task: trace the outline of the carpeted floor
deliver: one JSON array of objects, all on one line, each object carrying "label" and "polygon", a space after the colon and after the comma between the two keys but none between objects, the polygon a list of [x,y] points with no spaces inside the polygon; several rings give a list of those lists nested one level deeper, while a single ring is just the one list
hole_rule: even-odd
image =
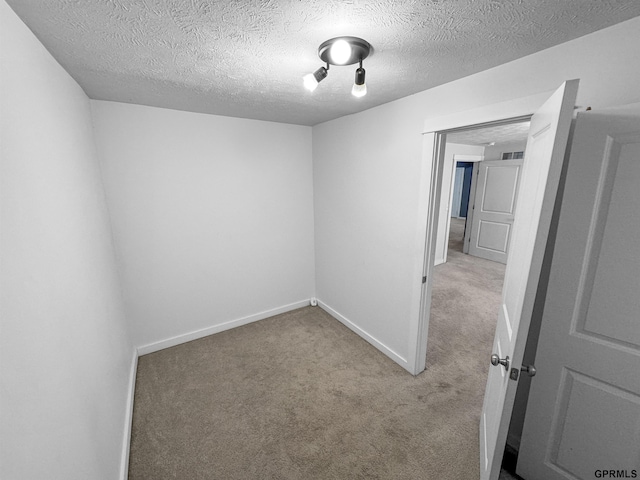
[{"label": "carpeted floor", "polygon": [[[138,364],[131,445],[129,475],[130,480],[151,479],[411,479],[470,480],[478,478],[478,422],[483,398],[504,266],[458,253],[454,247],[449,250],[449,262],[436,268],[434,284],[426,371],[415,378],[318,307],[308,307],[141,357]],[[452,226],[452,241],[457,238]]]}]

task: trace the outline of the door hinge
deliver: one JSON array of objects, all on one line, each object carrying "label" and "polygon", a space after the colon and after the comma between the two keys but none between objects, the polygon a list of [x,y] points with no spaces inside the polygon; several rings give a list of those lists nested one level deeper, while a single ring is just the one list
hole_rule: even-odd
[{"label": "door hinge", "polygon": [[427,277],[425,276],[422,277],[422,282],[423,284],[426,283]]}]

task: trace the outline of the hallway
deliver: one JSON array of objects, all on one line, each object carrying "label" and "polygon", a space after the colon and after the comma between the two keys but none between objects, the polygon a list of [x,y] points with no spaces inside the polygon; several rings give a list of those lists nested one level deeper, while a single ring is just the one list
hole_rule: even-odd
[{"label": "hallway", "polygon": [[[455,356],[459,355],[462,348],[471,345],[477,346],[477,351],[473,357],[477,360],[478,381],[474,382],[479,398],[483,398],[497,317],[497,313],[500,303],[503,280],[506,265],[462,253],[465,224],[465,218],[451,218],[447,262],[438,265],[435,269],[427,359],[427,368],[446,360],[453,361]],[[519,478],[502,469],[499,480],[515,480]],[[480,409],[476,413],[479,422]],[[477,343],[472,342],[473,337],[477,338]]]}]

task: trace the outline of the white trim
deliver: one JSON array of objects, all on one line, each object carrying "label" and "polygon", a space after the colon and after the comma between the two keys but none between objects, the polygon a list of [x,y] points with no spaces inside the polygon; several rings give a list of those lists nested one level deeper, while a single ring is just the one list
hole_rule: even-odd
[{"label": "white trim", "polygon": [[484,155],[459,154],[454,154],[453,157],[453,161],[456,162],[460,161],[465,162],[478,162],[484,160]]},{"label": "white trim", "polygon": [[341,314],[336,311],[321,300],[318,300],[318,306],[320,307],[333,317],[373,346],[411,373],[413,373],[406,359],[401,356],[378,340]]},{"label": "white trim", "polygon": [[443,171],[445,147],[446,143],[444,137],[438,133],[432,132],[423,136],[423,165],[429,166],[429,176],[421,181],[421,195],[426,195],[424,216],[420,220],[424,225],[419,242],[422,252],[422,256],[420,264],[421,272],[421,277],[426,277],[426,282],[421,283],[420,294],[415,304],[417,315],[411,318],[412,322],[412,337],[416,342],[412,344],[411,359],[413,367],[412,375],[417,375],[426,368],[426,363],[429,317],[432,296],[433,270],[435,266],[435,256],[437,227],[438,223],[442,182],[433,179],[442,179]]},{"label": "white trim", "polygon": [[138,347],[137,350],[139,356],[147,354],[184,343],[247,324],[310,305],[310,299],[306,299],[300,301],[262,312],[237,319],[228,321],[198,330],[182,334],[162,340]]},{"label": "white trim", "polygon": [[474,208],[475,202],[475,197],[477,189],[477,180],[480,162],[477,163],[474,163],[473,168],[472,179],[469,196],[469,201],[472,207],[468,209],[467,213],[466,224],[465,232],[463,242],[463,253],[468,255],[471,235],[471,227],[473,223]]},{"label": "white trim", "polygon": [[121,461],[121,469],[120,480],[128,480],[128,473],[130,449],[131,435],[133,415],[134,398],[138,359],[138,353],[136,349],[134,349],[132,358],[129,382],[129,387],[127,396],[124,428]]},{"label": "white trim", "polygon": [[227,330],[300,308],[308,306],[312,300],[303,300],[297,302],[213,326],[142,346],[134,349],[129,380],[129,389],[127,397],[121,459],[120,480],[128,480],[128,472],[133,415],[135,388],[138,360],[139,356],[154,352]]},{"label": "white trim", "polygon": [[549,91],[525,97],[488,105],[465,111],[459,112],[444,116],[427,119],[424,124],[423,133],[434,132],[441,132],[447,130],[471,126],[530,115],[535,111],[549,98],[553,91]]}]

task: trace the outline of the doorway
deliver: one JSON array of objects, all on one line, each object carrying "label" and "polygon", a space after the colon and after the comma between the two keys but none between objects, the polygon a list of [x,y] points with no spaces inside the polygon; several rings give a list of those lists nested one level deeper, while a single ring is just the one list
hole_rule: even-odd
[{"label": "doorway", "polygon": [[[464,130],[448,133],[445,140],[444,164],[442,169],[440,218],[437,224],[435,266],[446,262],[451,240],[464,253],[506,263],[511,225],[513,221],[518,182],[526,145],[529,122],[526,117],[514,119],[511,123],[485,126],[477,126]],[[464,237],[459,238],[460,228]]]},{"label": "doorway", "polygon": [[471,182],[473,170],[473,162],[456,161],[455,168],[452,207],[451,218],[466,218],[469,204],[469,198],[471,187]]},{"label": "doorway", "polygon": [[[468,253],[474,212],[485,209],[477,199],[484,199],[486,195],[478,195],[478,178],[486,179],[486,167],[484,177],[477,174],[484,163],[497,169],[513,163],[512,159],[502,158],[512,156],[514,151],[524,152],[529,128],[528,119],[517,119],[513,124],[485,127],[477,127],[468,131],[449,134],[445,137],[445,151],[458,150],[474,148],[477,158],[470,162],[461,161],[453,155],[451,192],[442,192],[440,201],[448,202],[439,210],[447,215],[443,222],[439,222],[438,237],[447,234],[447,255],[443,262],[434,266],[430,318],[429,347],[427,351],[427,368],[437,368],[439,364],[446,362],[447,356],[454,355],[476,365],[478,373],[475,378],[463,379],[470,384],[461,387],[471,391],[475,390],[479,398],[483,398],[487,377],[487,360],[491,355],[494,336],[500,306],[506,264],[501,262]],[[456,346],[469,336],[473,338],[474,351],[458,352]],[[469,199],[466,213],[462,199],[465,190]],[[492,188],[506,187],[503,183],[497,182]],[[445,177],[442,183],[443,190],[449,180]],[[512,185],[508,195],[516,196]],[[494,191],[491,198],[500,198]],[[503,130],[507,132],[502,139],[500,134]],[[492,185],[490,181],[481,186]]]},{"label": "doorway", "polygon": [[425,179],[428,187],[423,196],[428,202],[425,211],[426,241],[422,265],[423,278],[421,290],[420,311],[416,325],[415,373],[422,371],[426,365],[432,287],[435,268],[434,259],[442,177],[443,154],[447,135],[484,126],[509,124],[525,118],[531,119],[527,142],[527,156],[518,195],[518,206],[509,256],[517,261],[508,261],[496,327],[489,371],[480,419],[480,473],[483,480],[496,479],[499,473],[520,372],[526,370],[532,375],[533,369],[523,363],[523,356],[539,287],[544,286],[540,282],[551,229],[552,216],[570,133],[579,80],[567,80],[553,93],[525,98],[425,121],[423,147],[425,163]]}]

